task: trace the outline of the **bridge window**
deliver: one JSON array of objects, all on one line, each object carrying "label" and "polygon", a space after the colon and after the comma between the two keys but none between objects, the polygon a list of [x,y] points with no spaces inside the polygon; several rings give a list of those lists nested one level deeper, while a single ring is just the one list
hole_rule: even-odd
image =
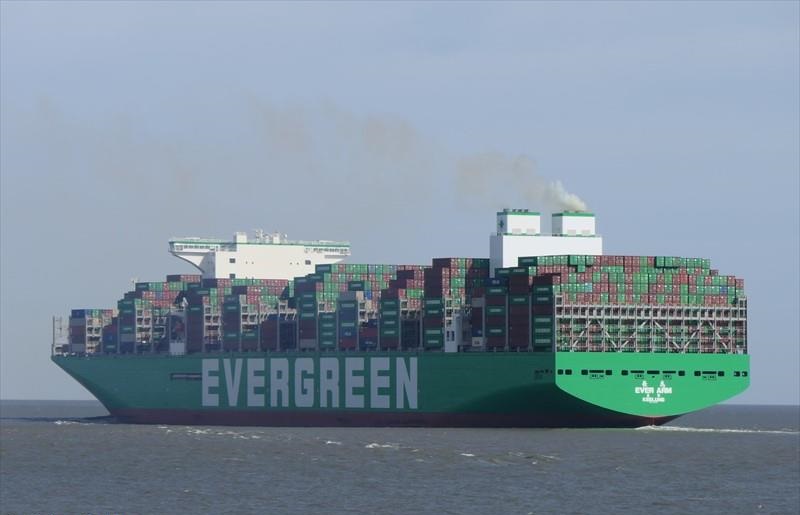
[{"label": "bridge window", "polygon": [[236,278],[236,274],[234,273],[230,273],[229,276],[230,279],[234,279]]},{"label": "bridge window", "polygon": [[307,260],[309,259],[305,260],[305,264],[307,265],[311,265],[311,260]]},{"label": "bridge window", "polygon": [[236,263],[236,258],[232,257],[230,258],[229,259],[229,263],[234,264]]}]

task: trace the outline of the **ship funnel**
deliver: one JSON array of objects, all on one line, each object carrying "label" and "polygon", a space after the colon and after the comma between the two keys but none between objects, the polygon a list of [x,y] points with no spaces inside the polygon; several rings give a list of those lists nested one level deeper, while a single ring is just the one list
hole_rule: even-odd
[{"label": "ship funnel", "polygon": [[595,217],[593,213],[574,211],[566,211],[552,214],[552,234],[555,236],[596,236]]},{"label": "ship funnel", "polygon": [[539,212],[533,212],[526,209],[505,209],[497,214],[497,235],[537,235],[541,233],[541,217]]}]

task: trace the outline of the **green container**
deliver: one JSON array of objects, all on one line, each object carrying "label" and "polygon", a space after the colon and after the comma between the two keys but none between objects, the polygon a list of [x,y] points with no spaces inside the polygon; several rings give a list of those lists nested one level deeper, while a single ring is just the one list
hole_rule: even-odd
[{"label": "green container", "polygon": [[424,346],[429,349],[441,348],[443,345],[443,338],[431,338],[425,337],[424,342]]},{"label": "green container", "polygon": [[506,311],[506,310],[505,306],[488,306],[487,305],[486,310],[487,315],[505,315]]}]

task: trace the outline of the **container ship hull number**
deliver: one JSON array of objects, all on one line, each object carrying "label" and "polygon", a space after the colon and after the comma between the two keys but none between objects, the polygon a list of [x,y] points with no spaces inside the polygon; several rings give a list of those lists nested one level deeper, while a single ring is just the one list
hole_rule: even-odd
[{"label": "container ship hull number", "polygon": [[361,357],[321,357],[317,358],[226,358],[202,360],[201,389],[202,407],[297,408],[394,409],[415,411],[418,407],[418,387],[417,358]]}]

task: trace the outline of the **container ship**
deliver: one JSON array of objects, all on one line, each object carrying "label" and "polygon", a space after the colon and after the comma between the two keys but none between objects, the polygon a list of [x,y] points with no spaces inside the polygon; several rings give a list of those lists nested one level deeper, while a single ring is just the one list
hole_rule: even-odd
[{"label": "container ship", "polygon": [[169,252],[192,265],[201,273],[169,275],[161,282],[139,282],[117,302],[116,309],[74,309],[68,319],[54,317],[52,360],[93,394],[118,420],[135,423],[291,426],[586,427],[633,427],[658,424],[731,398],[748,388],[747,305],[742,278],[720,274],[706,258],[605,255],[592,212],[562,212],[551,214],[551,233],[542,233],[541,214],[524,209],[506,209],[497,213],[497,232],[489,236],[489,258],[434,258],[429,265],[350,264],[348,242],[288,240],[284,234],[236,233],[232,241],[181,237],[169,241]]}]

